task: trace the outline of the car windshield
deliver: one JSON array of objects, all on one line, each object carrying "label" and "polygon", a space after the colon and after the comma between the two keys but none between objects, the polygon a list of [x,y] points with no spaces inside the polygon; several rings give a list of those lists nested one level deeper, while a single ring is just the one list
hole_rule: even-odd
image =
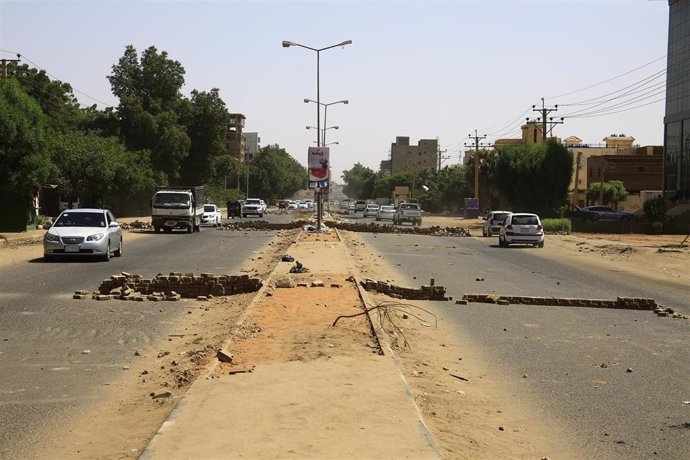
[{"label": "car windshield", "polygon": [[401,209],[418,209],[418,205],[414,204],[402,204],[401,207]]},{"label": "car windshield", "polygon": [[381,211],[394,211],[394,207],[392,206],[383,206],[379,209],[381,209]]},{"label": "car windshield", "polygon": [[515,215],[517,216],[513,216],[512,223],[516,225],[538,225],[539,223],[538,218],[535,216],[526,215],[528,216]]},{"label": "car windshield", "polygon": [[204,212],[215,212],[215,206],[211,205],[205,205],[204,208]]},{"label": "car windshield", "polygon": [[190,199],[188,194],[184,193],[157,193],[154,198],[153,206],[157,208],[186,208],[190,206]]},{"label": "car windshield", "polygon": [[102,213],[88,212],[65,212],[57,219],[53,226],[56,227],[98,227],[105,228],[105,218]]},{"label": "car windshield", "polygon": [[493,220],[500,221],[505,221],[506,217],[507,217],[508,213],[495,213],[492,218]]},{"label": "car windshield", "polygon": [[250,205],[258,205],[260,204],[260,200],[258,199],[247,199],[245,202],[245,204]]}]

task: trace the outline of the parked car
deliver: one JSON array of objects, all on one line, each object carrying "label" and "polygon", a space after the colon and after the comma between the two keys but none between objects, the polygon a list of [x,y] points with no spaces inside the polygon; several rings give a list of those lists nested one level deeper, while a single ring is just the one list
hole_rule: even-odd
[{"label": "parked car", "polygon": [[523,244],[532,245],[536,247],[544,247],[544,233],[542,224],[538,215],[530,213],[509,213],[506,217],[503,224],[500,228],[499,235],[499,246],[503,247],[507,247],[511,244]]},{"label": "parked car", "polygon": [[286,208],[289,209],[297,209],[298,207],[298,206],[297,202],[291,200],[287,202],[287,204]]},{"label": "parked car", "polygon": [[264,206],[261,199],[255,198],[247,198],[244,202],[242,209],[242,217],[246,217],[249,215],[258,215],[259,217],[263,217],[264,210]]},{"label": "parked car", "polygon": [[395,212],[395,207],[391,205],[384,205],[379,208],[379,209],[377,213],[376,218],[377,221],[384,220],[393,220],[393,219]]},{"label": "parked car", "polygon": [[221,223],[222,217],[220,208],[214,204],[204,204],[204,211],[202,215],[201,223],[208,225],[219,226]]},{"label": "parked car", "polygon": [[366,217],[376,217],[377,213],[378,213],[379,207],[377,204],[371,203],[369,204],[368,204],[363,212],[363,216]]},{"label": "parked car", "polygon": [[495,233],[499,233],[501,227],[505,219],[509,213],[508,211],[491,211],[485,216],[482,229],[482,233],[484,237],[491,237]]},{"label": "parked car", "polygon": [[625,211],[619,211],[607,206],[589,206],[580,209],[580,212],[582,220],[591,222],[602,221],[629,221],[635,217],[632,213]]},{"label": "parked car", "polygon": [[354,208],[355,212],[364,212],[367,206],[367,202],[364,200],[356,200],[354,204]]},{"label": "parked car", "polygon": [[123,240],[121,228],[114,215],[107,209],[82,208],[63,210],[45,234],[43,239],[44,257],[45,261],[52,261],[58,256],[62,257],[83,256],[95,256],[107,261],[113,256],[120,257],[123,251]]},{"label": "parked car", "polygon": [[351,200],[346,199],[346,200],[341,201],[339,205],[339,209],[343,210],[347,210],[349,209],[349,205],[351,201]]},{"label": "parked car", "polygon": [[422,211],[420,206],[416,203],[399,203],[394,213],[393,220],[393,224],[398,225],[402,225],[403,222],[409,222],[416,226],[421,226],[422,220]]}]

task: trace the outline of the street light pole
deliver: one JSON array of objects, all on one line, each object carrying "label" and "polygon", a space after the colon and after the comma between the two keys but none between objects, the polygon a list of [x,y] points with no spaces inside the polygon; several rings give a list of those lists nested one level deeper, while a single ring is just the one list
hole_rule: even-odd
[{"label": "street light pole", "polygon": [[[337,44],[322,48],[315,48],[289,41],[284,40],[281,45],[286,48],[292,46],[298,46],[316,52],[317,56],[317,72],[316,76],[317,80],[317,146],[321,147],[321,139],[320,108],[321,104],[320,99],[320,52],[333,48],[352,44],[352,40],[347,40]],[[321,231],[322,209],[322,196],[321,191],[317,189],[317,231]]]}]

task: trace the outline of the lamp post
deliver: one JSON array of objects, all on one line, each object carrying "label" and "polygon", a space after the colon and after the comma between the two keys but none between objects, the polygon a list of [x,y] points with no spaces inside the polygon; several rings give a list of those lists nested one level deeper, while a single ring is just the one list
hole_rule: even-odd
[{"label": "lamp post", "polygon": [[[303,103],[308,103],[310,102],[315,103],[323,107],[324,107],[324,127],[327,123],[327,109],[329,106],[341,103],[344,104],[349,104],[349,100],[341,100],[329,103],[322,103],[315,101],[311,99],[305,98]],[[325,139],[326,135],[325,130],[322,133],[322,138],[321,142],[322,146],[325,146],[326,141]]]},{"label": "lamp post", "polygon": [[338,130],[340,126],[333,126],[321,129],[311,126],[306,126],[306,129],[315,129],[319,130],[319,137],[321,138],[320,142],[321,143],[317,142],[317,146],[319,146],[324,147],[326,144],[325,139],[326,141],[326,131],[330,129],[334,129]]},{"label": "lamp post", "polygon": [[[325,147],[331,145],[337,145],[340,143],[337,141],[333,142],[331,142],[326,144],[322,144],[322,147]],[[316,141],[313,141],[313,143],[316,143]]]},{"label": "lamp post", "polygon": [[[321,146],[321,137],[320,108],[321,104],[320,99],[320,52],[340,46],[344,46],[352,44],[352,40],[347,40],[334,45],[321,48],[315,48],[285,40],[281,42],[284,48],[288,48],[291,46],[295,46],[307,49],[316,52],[317,60],[316,72],[317,92],[317,97],[316,101],[317,109],[317,146]],[[321,228],[322,206],[321,200],[322,196],[320,191],[318,191],[317,216],[317,227],[319,232]]]}]

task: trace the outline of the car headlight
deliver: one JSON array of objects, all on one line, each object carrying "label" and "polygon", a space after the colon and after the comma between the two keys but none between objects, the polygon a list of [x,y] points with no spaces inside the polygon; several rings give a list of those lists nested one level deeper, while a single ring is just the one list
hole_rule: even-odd
[{"label": "car headlight", "polygon": [[46,233],[45,236],[45,240],[51,242],[58,242],[60,241],[60,237],[58,235],[50,233]]},{"label": "car headlight", "polygon": [[86,241],[97,241],[101,240],[104,236],[106,234],[102,233],[99,233],[88,236],[86,239]]}]

